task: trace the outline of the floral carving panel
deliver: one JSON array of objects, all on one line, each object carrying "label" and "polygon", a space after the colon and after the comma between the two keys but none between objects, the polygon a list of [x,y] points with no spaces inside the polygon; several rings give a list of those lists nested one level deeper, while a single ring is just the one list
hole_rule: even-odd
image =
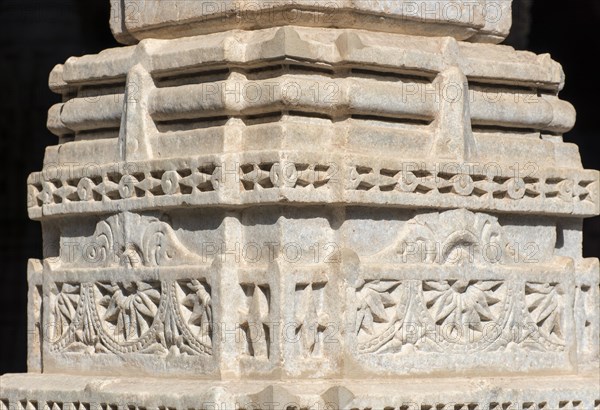
[{"label": "floral carving panel", "polygon": [[[507,234],[495,217],[462,210],[419,215],[405,224],[396,241],[379,253],[358,263],[356,278],[349,281],[349,306],[353,329],[349,341],[359,361],[370,367],[374,361],[384,368],[389,368],[385,358],[394,355],[398,371],[420,365],[433,355],[439,355],[438,364],[458,355],[464,358],[464,367],[469,369],[471,361],[480,366],[484,356],[486,365],[508,366],[514,360],[530,360],[529,366],[569,366],[568,352],[573,348],[569,318],[574,314],[569,304],[574,290],[572,264],[527,264],[511,252]],[[492,259],[485,251],[495,248]]]},{"label": "floral carving panel", "polygon": [[56,353],[75,353],[80,352],[123,355],[136,353],[163,356],[168,354],[212,356],[212,319],[213,311],[209,284],[195,279],[187,279],[176,281],[106,281],[79,283],[57,283],[52,285],[53,290],[50,302],[50,320],[55,323],[53,336],[47,341],[50,351]]},{"label": "floral carving panel", "polygon": [[481,337],[486,323],[498,323],[504,312],[503,306],[506,299],[506,285],[500,281],[454,280],[440,281],[423,281],[422,286],[424,302],[429,314],[437,326],[446,326],[449,338],[458,338],[460,343],[469,343],[461,328],[467,328],[477,333],[477,340]]},{"label": "floral carving panel", "polygon": [[90,306],[96,310],[96,316],[102,325],[106,343],[110,345],[114,350],[124,352],[134,350],[138,350],[149,343],[150,335],[158,325],[154,319],[158,316],[159,308],[164,312],[164,302],[161,307],[161,301],[167,298],[161,298],[161,283],[157,282],[138,282],[104,283],[100,282],[95,285],[95,301]]}]

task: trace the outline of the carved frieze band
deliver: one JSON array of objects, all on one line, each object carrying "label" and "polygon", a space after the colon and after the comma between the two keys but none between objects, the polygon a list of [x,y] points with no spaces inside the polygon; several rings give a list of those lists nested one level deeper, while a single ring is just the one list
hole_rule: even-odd
[{"label": "carved frieze band", "polygon": [[416,280],[367,280],[356,289],[357,311],[355,334],[357,338],[357,349],[359,353],[400,353],[406,346],[417,351],[442,353],[447,352],[460,353],[497,351],[507,349],[511,345],[539,351],[559,352],[565,350],[563,295],[566,291],[561,284],[529,282],[520,284],[501,280],[469,280],[459,279],[414,281]]},{"label": "carved frieze band", "polygon": [[171,352],[190,355],[212,355],[212,312],[211,287],[207,282],[196,279],[185,279],[174,281],[104,281],[81,283],[56,282],[51,285],[50,306],[49,347],[52,352],[71,352],[105,354],[125,354],[136,353],[158,355],[166,355]]},{"label": "carved frieze band", "polygon": [[[110,212],[118,205],[119,210],[141,210],[189,205],[201,207],[264,203],[294,202],[303,203],[353,203],[363,205],[422,206],[432,208],[446,208],[465,207],[469,209],[505,212],[524,212],[571,216],[590,216],[598,213],[598,173],[593,171],[569,170],[515,170],[512,166],[504,168],[497,164],[463,167],[458,164],[435,164],[408,162],[375,163],[371,160],[357,158],[349,162],[333,156],[311,155],[311,159],[281,160],[281,154],[270,160],[229,159],[221,161],[216,157],[153,161],[146,163],[123,163],[101,166],[49,170],[31,175],[28,181],[29,214],[33,219],[41,219],[47,215]],[[286,196],[278,195],[280,191],[286,191]]]},{"label": "carved frieze band", "polygon": [[[458,353],[500,351],[512,345],[539,351],[560,352],[565,350],[565,295],[568,291],[562,283],[524,281],[460,279],[438,280],[367,279],[361,281],[355,289],[355,335],[358,353],[397,353],[409,345],[417,351],[439,353],[449,352]],[[206,282],[191,279],[174,281],[153,281],[77,283],[57,282],[52,284],[50,300],[50,347],[53,352],[110,353],[118,354],[139,353],[166,355],[171,351],[191,355],[212,355],[212,327],[214,323],[210,287]],[[247,300],[241,310],[240,331],[245,337],[245,354],[258,358],[269,358],[272,319],[270,315],[269,287],[264,285],[242,284]],[[330,324],[329,314],[318,311],[312,295],[322,284],[297,285],[297,293],[308,296],[295,307],[296,330],[300,350],[308,357],[318,354],[318,345],[323,339],[316,333],[323,333]]]},{"label": "carved frieze band", "polygon": [[[276,273],[266,275],[265,268],[239,270],[239,321],[228,325],[237,326],[243,339],[240,353],[256,358],[270,360],[274,334],[273,323],[283,320],[294,321],[295,349],[306,358],[323,354],[323,336],[336,316],[324,301],[329,279],[321,270],[341,269],[348,284],[346,309],[354,324],[351,340],[360,354],[397,353],[406,348],[435,353],[490,352],[513,348],[563,353],[570,343],[568,322],[574,311],[569,305],[576,286],[572,279],[572,261],[567,258],[557,259],[551,264],[527,265],[523,258],[512,254],[507,234],[495,216],[460,209],[421,214],[406,222],[390,245],[354,265],[338,260],[339,266],[303,267],[305,274],[292,281],[287,319],[282,319],[280,302],[273,303],[275,287],[284,286]],[[52,276],[62,270],[71,276],[56,276],[46,285],[44,302],[49,309],[48,324],[51,350],[55,352],[78,352],[126,354],[131,353],[167,354],[173,351],[185,354],[212,354],[214,318],[209,273],[197,274],[209,265],[201,265],[197,250],[185,247],[169,224],[150,216],[143,220],[133,214],[114,215],[98,223],[92,238],[97,245],[93,248],[102,278],[71,280],[64,278],[78,278],[85,269],[68,261],[50,268]],[[147,224],[141,243],[117,244],[121,234],[129,225]],[[593,304],[580,294],[591,289],[590,284],[579,285],[578,308],[587,309]],[[149,279],[143,272],[171,266],[162,272]],[[129,279],[115,279],[115,268]],[[190,268],[196,272],[196,279],[188,277]]]},{"label": "carved frieze band", "polygon": [[440,213],[422,214],[409,221],[399,233],[396,242],[376,255],[374,259],[393,262],[388,265],[371,262],[362,266],[353,284],[357,311],[355,330],[358,340],[358,352],[363,353],[387,352],[395,353],[407,348],[427,352],[454,352],[458,353],[499,351],[512,347],[552,352],[563,351],[566,345],[566,298],[574,289],[568,290],[568,275],[560,273],[560,263],[554,267],[559,270],[542,278],[527,277],[525,272],[515,275],[528,262],[515,259],[505,231],[495,217],[480,213],[474,213],[461,209]]}]

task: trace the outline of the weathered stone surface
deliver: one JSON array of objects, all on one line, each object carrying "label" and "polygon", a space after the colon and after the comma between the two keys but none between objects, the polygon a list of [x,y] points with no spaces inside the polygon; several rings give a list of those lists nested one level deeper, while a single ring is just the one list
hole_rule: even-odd
[{"label": "weathered stone surface", "polygon": [[334,0],[327,1],[311,0],[156,0],[111,0],[112,7],[111,28],[116,38],[123,43],[129,44],[147,38],[171,38],[216,32],[233,29],[251,29],[290,25],[321,27],[354,28],[427,36],[451,36],[460,40],[498,43],[508,35],[512,18],[510,0]]},{"label": "weathered stone surface", "polygon": [[[108,217],[96,216],[75,225],[55,220],[46,233],[61,238],[57,246],[63,252],[45,263],[43,284],[46,309],[38,327],[44,328],[43,371],[97,374],[149,375],[232,378],[252,376],[271,377],[385,377],[408,374],[445,374],[451,369],[474,375],[484,371],[493,374],[535,371],[572,371],[597,356],[597,333],[588,327],[597,320],[597,260],[575,260],[556,247],[559,240],[565,248],[578,245],[565,228],[558,229],[552,218],[537,217],[527,226],[515,226],[518,217],[497,217],[461,209],[442,212],[422,212],[351,207],[320,211],[312,206],[300,210],[282,206],[242,210],[176,210],[158,213],[123,213]],[[118,366],[124,359],[129,366]]]},{"label": "weathered stone surface", "polygon": [[[46,171],[30,178],[30,214],[33,218],[77,212],[96,212],[106,209],[138,210],[180,206],[183,202],[201,206],[292,202],[379,206],[386,204],[440,208],[466,207],[470,209],[590,216],[598,212],[596,171],[582,171],[577,148],[561,141],[560,135],[574,125],[574,108],[556,96],[564,82],[561,67],[547,56],[537,56],[502,46],[461,43],[456,40],[373,33],[364,31],[284,27],[249,32],[239,31],[171,40],[144,40],[140,45],[105,51],[98,55],[71,59],[63,66],[57,66],[50,77],[51,88],[63,94],[65,102],[49,109],[49,128],[61,137],[61,145],[47,149]],[[162,184],[172,181],[178,185],[172,192],[162,190]],[[276,176],[282,169],[286,172],[287,182]],[[331,153],[324,154],[315,150],[317,146]]]},{"label": "weathered stone surface", "polygon": [[[498,45],[471,43],[502,36],[508,26],[408,18],[402,12],[409,2],[336,2],[344,10],[337,24],[308,23],[307,18],[320,14],[307,2],[273,6],[274,12],[296,8],[301,18],[291,26],[277,20],[249,25],[229,12],[233,2],[202,16],[208,2],[123,2],[114,9],[141,5],[137,21],[117,21],[117,31],[136,44],[68,60],[50,73],[49,86],[64,99],[49,110],[48,128],[58,136],[58,145],[48,148],[42,170],[28,178],[28,215],[43,224],[44,260],[29,262],[29,366],[31,374],[2,376],[0,410],[11,407],[143,409],[242,408],[291,408],[414,409],[599,409],[599,260],[581,257],[582,218],[599,214],[598,171],[583,169],[577,148],[561,139],[575,124],[575,109],[557,96],[565,83],[562,68],[550,58]],[[144,376],[146,385],[135,386],[132,378]],[[478,1],[476,9],[493,2]]]},{"label": "weathered stone surface", "polygon": [[3,407],[34,408],[39,405],[58,410],[66,408],[84,409],[151,408],[190,409],[394,409],[408,408],[415,409],[445,408],[499,410],[504,408],[525,409],[596,409],[598,405],[598,375],[551,377],[547,376],[467,379],[458,377],[430,379],[415,378],[392,381],[356,381],[348,380],[273,382],[249,380],[242,382],[218,382],[154,379],[97,377],[57,375],[51,378],[40,375],[4,375],[2,380],[10,394],[0,402]]}]

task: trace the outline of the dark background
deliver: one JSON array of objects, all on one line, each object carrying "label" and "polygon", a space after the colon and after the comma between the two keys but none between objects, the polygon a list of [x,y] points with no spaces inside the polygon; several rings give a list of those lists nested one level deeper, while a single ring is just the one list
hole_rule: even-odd
[{"label": "dark background", "polygon": [[[41,258],[42,245],[40,224],[29,220],[26,211],[26,178],[29,173],[40,170],[45,146],[57,144],[57,139],[45,129],[48,108],[59,101],[59,96],[50,92],[47,85],[48,75],[55,64],[62,63],[69,57],[98,52],[103,49],[118,45],[111,35],[108,23],[110,15],[109,0],[0,0],[0,170],[0,194],[0,373],[26,372],[26,304],[27,294],[26,267],[28,258]],[[514,9],[515,26],[507,42],[519,49],[526,48],[537,53],[551,53],[553,58],[563,65],[568,80],[560,98],[572,102],[578,111],[577,125],[574,130],[565,136],[565,140],[579,144],[585,168],[600,169],[600,156],[596,142],[600,135],[600,124],[596,125],[599,113],[597,103],[600,93],[595,56],[600,50],[600,0],[534,0],[530,10],[527,4],[532,0],[517,0]],[[600,217],[585,221],[584,256],[598,256],[600,252]]]}]

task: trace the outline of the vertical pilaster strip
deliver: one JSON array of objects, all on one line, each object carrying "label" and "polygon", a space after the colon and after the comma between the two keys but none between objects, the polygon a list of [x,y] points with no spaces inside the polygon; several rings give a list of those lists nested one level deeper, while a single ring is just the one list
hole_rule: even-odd
[{"label": "vertical pilaster strip", "polygon": [[436,94],[439,104],[439,111],[435,122],[434,153],[436,158],[459,161],[464,161],[471,157],[475,149],[475,144],[472,132],[471,117],[469,102],[469,90],[466,77],[458,67],[450,67],[439,74],[434,83]]},{"label": "vertical pilaster strip", "polygon": [[215,244],[219,247],[227,247],[215,256],[219,259],[215,280],[219,284],[216,292],[218,307],[217,326],[215,327],[218,331],[215,336],[215,342],[217,346],[220,374],[221,378],[237,378],[239,371],[240,355],[238,343],[241,337],[240,333],[239,312],[243,301],[239,299],[241,293],[238,274],[241,261],[241,257],[238,249],[243,240],[242,227],[238,212],[230,211],[225,213],[222,224],[222,244]]},{"label": "vertical pilaster strip", "polygon": [[352,376],[356,371],[355,357],[357,356],[357,342],[355,329],[357,325],[356,320],[356,316],[357,300],[355,292],[363,280],[361,277],[360,257],[353,250],[345,248],[341,252],[341,260],[339,266],[341,276],[340,283],[340,291],[344,299],[343,307],[344,311],[342,317],[343,327],[341,340],[343,340],[344,350],[342,376],[345,377]]},{"label": "vertical pilaster strip", "polygon": [[447,67],[436,78],[433,85],[439,109],[434,125],[435,127],[433,153],[435,157],[444,160],[461,161],[467,161],[475,154],[476,148],[472,130],[468,80],[459,66],[461,59],[460,52],[457,41],[451,37],[443,40],[440,47]]},{"label": "vertical pilaster strip", "polygon": [[152,151],[150,142],[150,138],[157,133],[156,127],[148,111],[148,106],[149,96],[154,88],[154,83],[152,77],[142,64],[136,64],[128,73],[126,88],[124,96],[124,104],[119,136],[119,149],[121,160],[126,162],[143,160],[152,158]]},{"label": "vertical pilaster strip", "polygon": [[600,323],[600,292],[599,281],[600,271],[598,259],[592,258],[587,258],[576,264],[576,275],[574,308],[575,324],[575,338],[577,342],[577,357],[579,366],[585,367],[592,363],[597,362],[600,358],[600,333],[597,326],[593,325]]},{"label": "vertical pilaster strip", "polygon": [[43,267],[41,261],[37,259],[29,259],[28,263],[27,272],[29,289],[28,292],[28,309],[27,336],[28,344],[27,367],[29,373],[41,373],[43,368],[42,365],[42,340],[44,336],[44,327],[42,321],[42,289]]}]

